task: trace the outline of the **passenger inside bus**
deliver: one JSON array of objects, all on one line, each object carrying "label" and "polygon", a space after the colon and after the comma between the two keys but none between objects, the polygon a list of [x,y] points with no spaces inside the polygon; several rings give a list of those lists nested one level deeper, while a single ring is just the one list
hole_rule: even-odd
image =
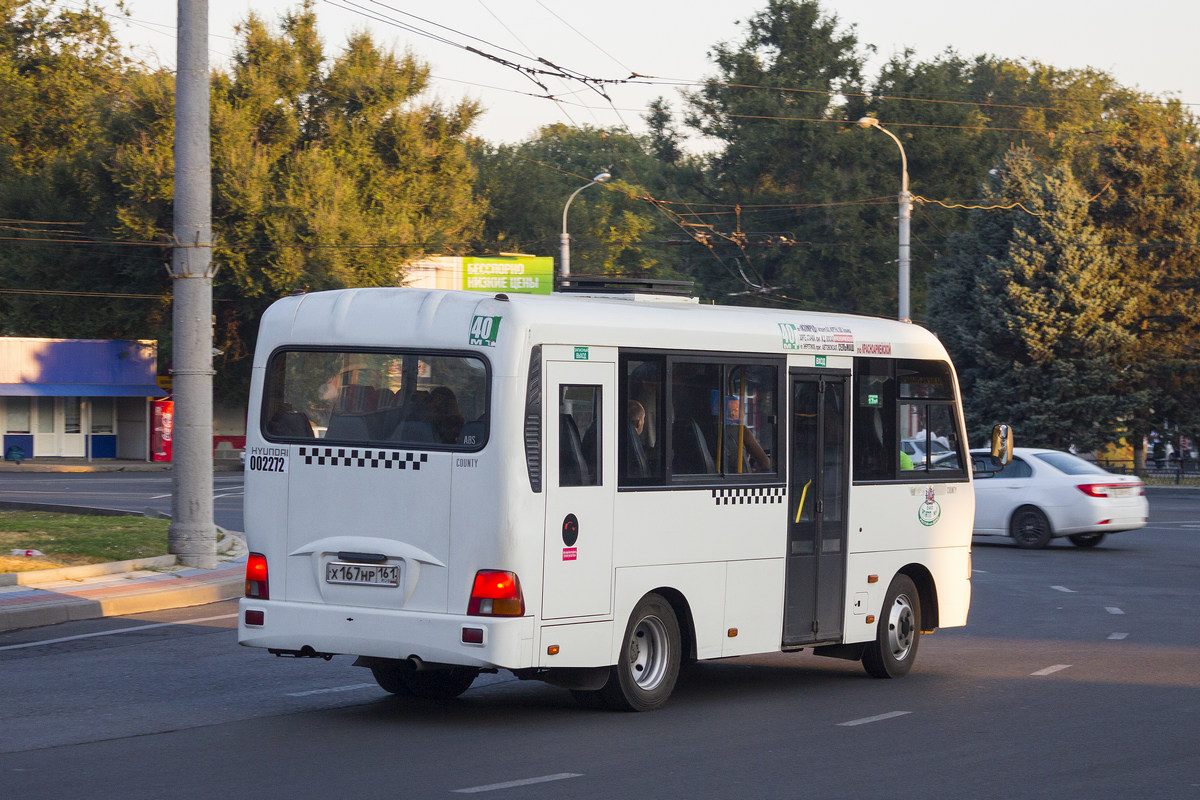
[{"label": "passenger inside bus", "polygon": [[740,397],[730,395],[726,400],[726,413],[724,442],[723,440],[725,469],[726,473],[767,472],[771,470],[770,459],[756,438],[752,430],[744,424],[741,413]]},{"label": "passenger inside bus", "polygon": [[648,462],[643,439],[645,433],[646,411],[644,406],[638,400],[629,400],[627,414],[627,439],[628,449],[627,454],[626,475],[635,478],[644,478],[650,475]]},{"label": "passenger inside bus", "polygon": [[456,443],[465,422],[465,418],[460,411],[456,396],[452,390],[445,386],[437,386],[429,394],[427,412],[428,420],[433,430],[437,442],[449,444]]}]

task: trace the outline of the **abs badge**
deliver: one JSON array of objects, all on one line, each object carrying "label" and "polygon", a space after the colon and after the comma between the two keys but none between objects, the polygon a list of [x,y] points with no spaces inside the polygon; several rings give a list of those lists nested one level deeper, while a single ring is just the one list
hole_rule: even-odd
[{"label": "abs badge", "polygon": [[931,485],[925,492],[925,499],[918,511],[918,518],[922,525],[927,526],[932,526],[940,519],[941,509],[934,496],[934,490]]}]

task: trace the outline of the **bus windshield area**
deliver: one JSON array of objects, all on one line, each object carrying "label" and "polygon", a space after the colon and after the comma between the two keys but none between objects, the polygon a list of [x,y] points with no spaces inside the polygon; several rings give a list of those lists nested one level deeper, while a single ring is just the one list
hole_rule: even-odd
[{"label": "bus windshield area", "polygon": [[271,441],[324,439],[332,442],[389,447],[424,447],[477,450],[487,441],[488,371],[482,359],[466,355],[411,352],[304,350],[277,351],[269,362],[265,384],[261,420],[264,436]]}]

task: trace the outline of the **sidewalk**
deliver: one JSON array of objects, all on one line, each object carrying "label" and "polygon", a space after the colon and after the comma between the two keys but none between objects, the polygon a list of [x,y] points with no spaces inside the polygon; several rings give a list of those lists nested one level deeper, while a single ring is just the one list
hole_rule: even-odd
[{"label": "sidewalk", "polygon": [[241,597],[244,593],[246,546],[242,534],[219,530],[218,567],[212,570],[182,567],[174,555],[85,566],[0,574],[0,632],[56,624],[62,622],[138,613],[197,605]]}]

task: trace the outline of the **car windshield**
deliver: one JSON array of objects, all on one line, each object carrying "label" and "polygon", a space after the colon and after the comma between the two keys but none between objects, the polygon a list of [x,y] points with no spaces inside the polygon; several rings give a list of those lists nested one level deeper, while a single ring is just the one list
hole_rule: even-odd
[{"label": "car windshield", "polygon": [[1097,474],[1106,475],[1111,474],[1094,464],[1071,454],[1059,452],[1052,453],[1037,453],[1033,456],[1064,473],[1070,475],[1078,475]]}]

